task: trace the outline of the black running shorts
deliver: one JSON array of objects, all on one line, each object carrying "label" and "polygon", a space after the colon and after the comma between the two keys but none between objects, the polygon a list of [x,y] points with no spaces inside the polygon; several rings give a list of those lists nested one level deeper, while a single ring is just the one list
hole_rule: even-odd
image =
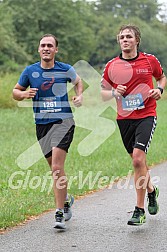
[{"label": "black running shorts", "polygon": [[73,118],[69,118],[67,119],[61,120],[57,122],[46,124],[36,124],[36,132],[37,138],[41,147],[43,153],[46,158],[52,156],[52,147],[57,147],[66,151],[67,153],[73,138],[74,131],[75,127],[75,124]]},{"label": "black running shorts", "polygon": [[119,128],[123,143],[128,153],[131,154],[133,153],[133,149],[136,148],[137,148],[144,151],[146,154],[147,152],[149,147],[156,127],[157,122],[157,118],[153,116],[150,116],[145,118],[139,119],[129,119],[117,120],[117,123]]}]

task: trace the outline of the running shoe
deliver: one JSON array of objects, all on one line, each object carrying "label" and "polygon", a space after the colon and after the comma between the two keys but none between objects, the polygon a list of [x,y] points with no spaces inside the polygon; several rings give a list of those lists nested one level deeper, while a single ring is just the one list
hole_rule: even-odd
[{"label": "running shoe", "polygon": [[54,228],[59,229],[66,229],[65,222],[65,218],[62,211],[57,211],[55,214],[55,224]]},{"label": "running shoe", "polygon": [[136,225],[141,225],[146,222],[146,217],[144,209],[143,210],[140,208],[139,208],[136,206],[131,219],[129,220],[127,224],[130,225],[134,225],[138,226]]},{"label": "running shoe", "polygon": [[69,194],[68,199],[69,200],[65,201],[64,206],[64,213],[65,221],[69,221],[67,220],[71,219],[72,215],[71,205],[72,206],[74,202],[74,197],[70,195]]},{"label": "running shoe", "polygon": [[147,199],[148,201],[148,210],[149,214],[153,215],[157,214],[159,210],[159,206],[157,200],[157,199],[159,195],[159,188],[155,186],[154,187],[154,191],[152,193],[148,193]]}]

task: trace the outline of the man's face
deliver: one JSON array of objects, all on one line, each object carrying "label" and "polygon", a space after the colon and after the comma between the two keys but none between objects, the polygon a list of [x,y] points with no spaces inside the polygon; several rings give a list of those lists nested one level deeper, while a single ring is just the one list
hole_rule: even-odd
[{"label": "man's face", "polygon": [[41,39],[38,49],[38,51],[42,60],[46,62],[48,62],[54,60],[55,55],[58,51],[58,49],[55,44],[55,41],[53,37],[45,37]]},{"label": "man's face", "polygon": [[118,38],[119,43],[122,51],[127,53],[131,52],[135,50],[137,50],[138,41],[137,41],[134,33],[133,30],[126,29],[124,30],[123,31],[119,33]]}]

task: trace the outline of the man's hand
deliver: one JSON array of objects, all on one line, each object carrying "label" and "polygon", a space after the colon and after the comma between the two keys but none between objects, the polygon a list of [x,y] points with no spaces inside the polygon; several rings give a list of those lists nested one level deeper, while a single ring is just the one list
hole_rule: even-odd
[{"label": "man's hand", "polygon": [[37,88],[31,88],[25,91],[21,91],[24,92],[24,98],[29,99],[34,98],[38,90]]},{"label": "man's hand", "polygon": [[72,97],[72,101],[75,107],[80,107],[82,104],[83,99],[82,95],[78,95],[80,96],[74,96]]},{"label": "man's hand", "polygon": [[23,87],[17,83],[14,88],[13,91],[13,98],[16,100],[21,101],[25,99],[29,99],[34,98],[38,90],[38,88],[31,88],[27,90],[25,89],[27,88]]},{"label": "man's hand", "polygon": [[149,96],[147,97],[151,98],[149,97],[156,99],[154,100],[159,100],[161,97],[161,91],[157,88],[155,89],[153,89],[149,90]]},{"label": "man's hand", "polygon": [[126,91],[127,87],[124,85],[118,85],[116,89],[115,88],[115,93],[116,97],[123,96],[123,95]]}]

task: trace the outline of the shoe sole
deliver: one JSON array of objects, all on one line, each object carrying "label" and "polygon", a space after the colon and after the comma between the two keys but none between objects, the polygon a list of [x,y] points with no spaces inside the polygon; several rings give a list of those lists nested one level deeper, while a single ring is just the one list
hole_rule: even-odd
[{"label": "shoe sole", "polygon": [[63,230],[67,229],[66,228],[65,224],[61,225],[63,224],[57,224],[53,227],[56,229]]},{"label": "shoe sole", "polygon": [[142,225],[142,224],[146,223],[146,216],[143,218],[142,218],[140,223],[135,222],[137,223],[131,221],[130,219],[127,224],[129,225],[138,226]]},{"label": "shoe sole", "polygon": [[133,226],[140,226],[145,223],[147,222],[145,221],[141,223],[135,223],[129,222],[126,224]]}]

